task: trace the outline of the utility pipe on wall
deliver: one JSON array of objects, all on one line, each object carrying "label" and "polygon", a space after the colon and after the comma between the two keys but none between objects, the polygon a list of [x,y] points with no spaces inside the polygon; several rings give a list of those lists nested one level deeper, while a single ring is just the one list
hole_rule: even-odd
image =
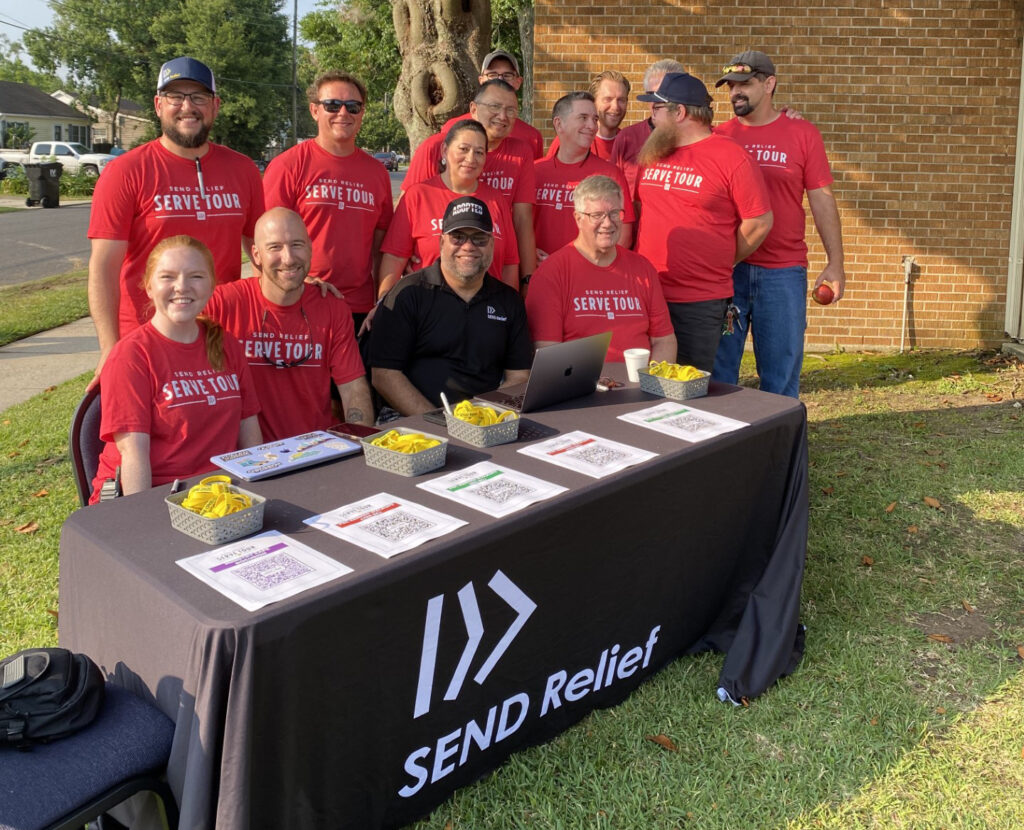
[{"label": "utility pipe on wall", "polygon": [[913,268],[915,264],[915,256],[903,255],[902,260],[904,276],[903,313],[902,318],[900,350],[901,355],[904,351],[904,341],[907,325],[909,294],[909,287],[911,283]]}]

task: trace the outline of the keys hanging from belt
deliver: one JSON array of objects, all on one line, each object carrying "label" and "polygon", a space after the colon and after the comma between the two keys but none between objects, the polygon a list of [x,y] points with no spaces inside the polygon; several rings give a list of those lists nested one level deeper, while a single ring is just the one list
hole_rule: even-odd
[{"label": "keys hanging from belt", "polygon": [[739,318],[740,312],[738,308],[734,303],[730,301],[727,306],[722,327],[722,336],[730,336],[734,334],[734,325]]}]

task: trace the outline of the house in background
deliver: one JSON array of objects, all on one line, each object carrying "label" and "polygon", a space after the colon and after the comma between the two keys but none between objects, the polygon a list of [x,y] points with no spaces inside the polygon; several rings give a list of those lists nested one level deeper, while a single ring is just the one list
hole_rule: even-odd
[{"label": "house in background", "polygon": [[7,81],[0,81],[0,147],[21,146],[7,141],[8,135],[31,133],[33,141],[61,141],[78,142],[90,147],[92,138],[91,121],[87,115],[31,85]]},{"label": "house in background", "polygon": [[147,114],[149,110],[132,101],[124,98],[120,99],[116,122],[114,114],[98,106],[94,100],[88,103],[82,101],[77,97],[63,90],[58,90],[51,95],[66,104],[86,113],[93,120],[92,133],[93,149],[98,152],[107,152],[113,146],[131,149],[151,137],[151,121]]}]

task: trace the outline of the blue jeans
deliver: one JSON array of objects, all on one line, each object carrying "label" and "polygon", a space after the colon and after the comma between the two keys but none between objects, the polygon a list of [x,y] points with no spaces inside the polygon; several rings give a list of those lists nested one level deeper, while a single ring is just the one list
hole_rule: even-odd
[{"label": "blue jeans", "polygon": [[734,334],[721,338],[715,360],[712,377],[716,380],[735,384],[738,380],[739,369],[748,330],[752,328],[754,352],[761,390],[797,398],[799,394],[799,379],[803,358],[804,336],[806,326],[807,270],[801,266],[771,269],[740,262],[733,270],[734,302],[740,313],[734,324]]}]

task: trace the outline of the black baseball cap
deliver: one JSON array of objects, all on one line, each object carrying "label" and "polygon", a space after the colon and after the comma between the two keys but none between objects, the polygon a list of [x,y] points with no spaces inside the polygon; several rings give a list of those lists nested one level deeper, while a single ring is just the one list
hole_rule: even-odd
[{"label": "black baseball cap", "polygon": [[645,93],[637,96],[637,100],[652,103],[664,102],[689,106],[701,107],[709,105],[712,99],[702,81],[689,73],[666,73],[656,93]]},{"label": "black baseball cap", "polygon": [[185,56],[169,60],[162,65],[158,77],[157,92],[161,91],[172,82],[180,80],[190,80],[200,84],[207,88],[211,93],[216,94],[215,80],[212,70],[205,64],[194,58]]},{"label": "black baseball cap", "polygon": [[465,196],[456,199],[449,203],[444,214],[442,224],[442,233],[447,234],[458,229],[473,229],[483,231],[489,234],[493,234],[493,226],[491,217],[486,204],[473,196]]},{"label": "black baseball cap", "polygon": [[765,53],[754,50],[749,50],[741,53],[732,59],[723,69],[726,74],[715,83],[716,88],[730,81],[739,82],[746,81],[757,73],[761,73],[767,76],[775,76],[776,72],[773,62]]}]

